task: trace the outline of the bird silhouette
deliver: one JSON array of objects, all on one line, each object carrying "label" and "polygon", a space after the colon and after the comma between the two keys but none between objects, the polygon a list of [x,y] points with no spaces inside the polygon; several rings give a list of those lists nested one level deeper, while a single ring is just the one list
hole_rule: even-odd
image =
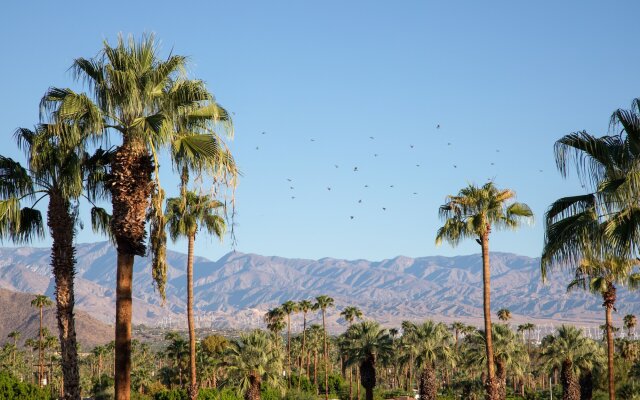
[{"label": "bird silhouette", "polygon": [[386,207],[382,207],[382,210],[385,211],[386,211]]},{"label": "bird silhouette", "polygon": [[491,164],[492,165],[494,165],[493,161]]},{"label": "bird silhouette", "polygon": [[457,165],[453,165],[454,168],[457,168]]},{"label": "bird silhouette", "polygon": [[440,128],[440,124],[439,123],[436,127],[436,129],[439,129]]},{"label": "bird silhouette", "polygon": [[413,195],[417,195],[418,193],[417,192],[413,192]]},{"label": "bird silhouette", "polygon": [[450,146],[451,146],[451,142],[448,142],[447,145]]},{"label": "bird silhouette", "polygon": [[368,185],[364,185],[365,189],[366,188],[370,187]]},{"label": "bird silhouette", "polygon": [[416,164],[416,167],[420,167],[420,164]]},{"label": "bird silhouette", "polygon": [[263,130],[262,135],[265,135],[267,133],[264,131]]},{"label": "bird silhouette", "polygon": [[350,216],[350,219],[353,220],[354,218],[354,216]]},{"label": "bird silhouette", "polygon": [[289,188],[292,190],[295,188],[292,186]]},{"label": "bird silhouette", "polygon": [[358,200],[358,203],[362,203],[362,200]]},{"label": "bird silhouette", "polygon": [[327,190],[330,191],[331,191],[331,187],[327,187]]},{"label": "bird silhouette", "polygon": [[410,148],[414,148],[414,145],[410,145]]},{"label": "bird silhouette", "polygon": [[356,172],[358,172],[358,167],[354,167],[353,171]]},{"label": "bird silhouette", "polygon": [[374,157],[378,157],[378,154],[374,154]]},{"label": "bird silhouette", "polygon": [[291,182],[293,180],[291,178],[287,178],[287,181]]},{"label": "bird silhouette", "polygon": [[256,150],[259,150],[259,148],[260,147],[256,146]]},{"label": "bird silhouette", "polygon": [[315,139],[310,139],[311,142],[315,142]]},{"label": "bird silhouette", "polygon": [[393,188],[394,186],[395,185],[390,185],[390,188]]},{"label": "bird silhouette", "polygon": [[295,196],[291,196],[291,199],[295,199]]},{"label": "bird silhouette", "polygon": [[368,137],[372,140],[375,138],[372,136]]},{"label": "bird silhouette", "polygon": [[539,172],[543,172],[542,168],[541,170],[540,168]]},{"label": "bird silhouette", "polygon": [[339,168],[339,166],[337,164],[333,166],[335,166],[335,168]]}]

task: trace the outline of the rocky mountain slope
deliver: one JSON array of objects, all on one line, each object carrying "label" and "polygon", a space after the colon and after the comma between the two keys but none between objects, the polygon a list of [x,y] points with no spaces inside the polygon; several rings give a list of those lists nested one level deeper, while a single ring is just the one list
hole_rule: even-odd
[{"label": "rocky mountain slope", "polygon": [[[429,318],[447,321],[460,320],[480,326],[482,312],[481,259],[479,254],[456,257],[398,257],[382,261],[323,259],[317,260],[291,259],[233,252],[216,261],[195,257],[195,305],[199,325],[203,327],[246,328],[261,325],[261,317],[266,309],[290,299],[297,300],[328,294],[336,299],[336,308],[329,313],[330,328],[340,329],[339,311],[346,305],[357,305],[368,316],[387,324],[399,324],[403,319],[418,320]],[[545,284],[540,280],[539,259],[504,253],[492,253],[492,307],[495,311],[505,306],[512,311],[515,323],[530,321],[540,324],[569,322],[592,325],[600,324],[604,315],[600,299],[587,293],[565,291],[571,276],[567,273],[554,273]],[[185,254],[168,251],[168,265],[167,303],[163,306],[152,285],[149,259],[136,259],[134,277],[134,322],[155,325],[183,326],[186,299]],[[77,304],[96,318],[108,323],[114,320],[115,250],[109,242],[78,245]],[[53,285],[48,265],[49,257],[48,249],[32,248],[0,248],[0,287],[20,291],[53,294]],[[621,290],[619,294],[617,320],[626,314],[640,312],[640,295]],[[312,316],[312,322],[318,322],[317,316]]]},{"label": "rocky mountain slope", "polygon": [[[35,295],[27,293],[20,293],[0,288],[0,344],[10,340],[6,338],[10,332],[15,330],[21,333],[20,343],[29,338],[37,337],[39,330],[39,309],[31,307],[30,303]],[[97,345],[105,344],[114,339],[114,328],[92,317],[85,312],[76,309],[76,329],[77,339],[83,350],[88,350]],[[55,306],[43,309],[43,326],[47,328],[52,335],[58,337]]]}]

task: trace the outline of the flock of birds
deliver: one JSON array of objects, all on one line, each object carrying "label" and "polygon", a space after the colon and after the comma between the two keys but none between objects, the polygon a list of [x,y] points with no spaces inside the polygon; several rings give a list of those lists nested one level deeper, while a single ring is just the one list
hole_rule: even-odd
[{"label": "flock of birds", "polygon": [[[294,181],[292,178],[288,177],[286,179],[289,185],[289,190],[293,191],[296,189],[293,185]],[[359,172],[359,166],[354,166],[352,170],[353,174]],[[332,190],[332,186],[326,186],[326,190],[330,192]],[[377,158],[381,155],[378,153],[374,153],[372,157]],[[412,144],[409,144],[409,149],[414,149],[416,145]],[[339,169],[341,165],[337,164],[333,164],[335,169]],[[293,195],[289,195],[291,200],[295,200],[297,196]],[[349,215],[349,220],[354,220],[356,217],[353,215]],[[357,201],[358,205],[363,203],[363,199],[358,199]],[[453,169],[458,169],[458,164],[452,164]],[[310,142],[316,142],[316,138],[309,138]],[[435,129],[440,130],[441,126],[440,124],[437,124]],[[381,207],[382,211],[387,211],[387,206]],[[373,136],[369,136],[369,140],[374,140],[377,139]],[[416,190],[411,193],[415,196],[419,194]],[[267,131],[262,131],[260,135],[267,135]],[[447,142],[447,146],[451,146],[454,144],[451,142]],[[417,163],[419,164],[415,164],[416,168],[420,168],[421,164]],[[260,146],[256,146],[254,150],[260,150]],[[364,184],[364,188],[369,188],[369,184]],[[490,162],[491,166],[495,166],[495,162]],[[493,180],[493,178],[487,178],[487,182]],[[394,188],[394,184],[390,184],[389,188]],[[496,153],[500,153],[500,149],[496,149]],[[540,168],[539,171],[541,173],[544,171]]]}]

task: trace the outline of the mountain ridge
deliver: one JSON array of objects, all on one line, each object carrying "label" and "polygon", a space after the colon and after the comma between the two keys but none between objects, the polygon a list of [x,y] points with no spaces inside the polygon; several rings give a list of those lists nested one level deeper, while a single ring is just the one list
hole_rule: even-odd
[{"label": "mountain ridge", "polygon": [[[215,261],[195,256],[194,276],[195,310],[201,326],[243,329],[262,326],[262,315],[269,308],[288,300],[300,300],[326,294],[335,298],[337,307],[328,313],[329,327],[335,331],[345,328],[338,312],[347,305],[357,305],[368,316],[388,325],[399,324],[403,319],[416,320],[431,318],[449,322],[457,319],[480,326],[482,319],[482,260],[479,254],[446,257],[440,255],[411,258],[403,255],[377,261],[363,259],[349,260],[326,257],[319,259],[290,258],[232,251]],[[552,274],[545,285],[541,282],[539,258],[495,251],[491,254],[492,266],[492,309],[509,308],[514,316],[514,324],[528,321],[545,324],[569,322],[599,326],[604,315],[600,299],[587,293],[578,292],[566,293],[566,285],[572,276],[566,271]],[[134,270],[134,323],[182,326],[186,304],[186,254],[168,250],[167,302],[165,306],[153,288],[149,258],[137,257]],[[110,242],[83,243],[77,246],[76,302],[79,309],[84,309],[102,321],[112,323],[114,315],[115,269],[116,252]],[[0,287],[18,291],[53,294],[53,285],[49,269],[49,248],[0,248]],[[621,289],[619,293],[617,322],[627,313],[637,313],[640,295]],[[311,323],[317,322],[317,316],[312,316]]]}]

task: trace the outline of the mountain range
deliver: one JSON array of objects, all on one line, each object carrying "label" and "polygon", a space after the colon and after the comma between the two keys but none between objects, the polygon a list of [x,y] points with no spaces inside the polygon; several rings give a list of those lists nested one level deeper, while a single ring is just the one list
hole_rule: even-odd
[{"label": "mountain range", "polygon": [[[399,325],[402,320],[418,321],[430,318],[447,322],[458,320],[480,326],[482,319],[482,265],[480,254],[451,257],[436,256],[413,258],[400,256],[382,261],[348,260],[325,258],[318,260],[288,258],[232,252],[215,261],[195,256],[194,279],[197,326],[226,329],[243,329],[262,326],[262,316],[267,309],[288,300],[311,299],[322,294],[334,297],[336,307],[328,312],[328,327],[334,331],[343,330],[344,322],[338,315],[345,306],[354,305],[362,309],[366,317],[373,318],[386,325]],[[540,275],[540,259],[506,253],[491,253],[492,309],[509,308],[513,315],[513,323],[559,324],[566,322],[584,325],[600,325],[605,313],[599,297],[580,291],[567,293],[566,286],[571,279],[570,272],[553,273],[544,284]],[[136,258],[134,272],[134,323],[155,326],[183,327],[186,303],[186,255],[168,250],[167,255],[168,266],[167,299],[164,305],[153,286],[149,258]],[[108,324],[114,321],[116,251],[110,242],[77,245],[76,303],[79,309]],[[44,293],[52,297],[54,288],[49,265],[49,248],[8,248],[0,248],[0,288],[29,293]],[[620,289],[615,318],[618,325],[625,314],[640,312],[640,294]],[[319,323],[319,315],[310,315],[310,323]],[[294,324],[301,325],[301,318],[292,318]]]}]

